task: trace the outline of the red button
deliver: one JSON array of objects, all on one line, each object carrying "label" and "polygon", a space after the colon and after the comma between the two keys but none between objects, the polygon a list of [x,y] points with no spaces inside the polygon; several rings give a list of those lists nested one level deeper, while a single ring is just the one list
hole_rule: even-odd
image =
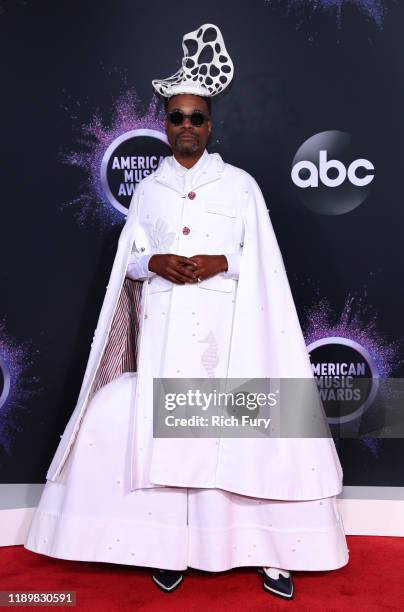
[{"label": "red button", "polygon": [[196,196],[195,192],[191,191],[190,193],[189,191],[188,198],[192,200],[196,197]]},{"label": "red button", "polygon": [[186,227],[185,226],[182,230],[182,233],[186,235],[188,235],[190,232],[191,231],[190,228]]}]

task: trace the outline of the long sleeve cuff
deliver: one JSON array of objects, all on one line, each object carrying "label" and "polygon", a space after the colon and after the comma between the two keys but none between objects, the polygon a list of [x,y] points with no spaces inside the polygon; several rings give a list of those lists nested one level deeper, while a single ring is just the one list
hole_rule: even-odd
[{"label": "long sleeve cuff", "polygon": [[221,273],[224,277],[233,279],[238,280],[239,275],[240,259],[241,255],[238,253],[224,253],[228,263],[228,267],[227,271]]},{"label": "long sleeve cuff", "polygon": [[150,271],[148,267],[149,261],[153,254],[140,254],[136,251],[132,251],[128,264],[126,273],[126,277],[130,278],[133,280],[146,280],[156,275],[154,272]]}]

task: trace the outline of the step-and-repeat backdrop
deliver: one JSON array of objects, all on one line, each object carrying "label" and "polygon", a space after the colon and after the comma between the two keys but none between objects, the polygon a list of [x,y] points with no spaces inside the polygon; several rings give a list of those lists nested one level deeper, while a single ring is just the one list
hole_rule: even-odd
[{"label": "step-and-repeat backdrop", "polygon": [[255,0],[235,3],[206,0],[202,3],[116,0],[70,2],[66,0],[0,0],[1,108],[0,481],[6,483],[44,483],[46,471],[77,398],[119,237],[136,182],[153,171],[170,150],[165,137],[163,107],[154,95],[150,80],[168,76],[180,67],[182,35],[207,22],[219,25],[236,69],[232,85],[213,102],[213,130],[208,150],[252,174],[262,188],[278,238],[308,349],[343,467],[346,485],[404,486],[401,393],[404,354],[403,211],[404,180],[402,146],[404,135],[404,8],[400,2],[375,0]]}]

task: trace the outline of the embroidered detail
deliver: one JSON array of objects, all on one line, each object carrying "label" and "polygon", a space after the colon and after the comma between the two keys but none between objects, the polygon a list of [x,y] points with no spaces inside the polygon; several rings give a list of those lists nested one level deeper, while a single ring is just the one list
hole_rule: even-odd
[{"label": "embroidered detail", "polygon": [[210,378],[214,378],[214,372],[219,362],[218,347],[216,339],[212,331],[210,331],[206,337],[202,340],[197,341],[200,342],[206,343],[209,345],[206,349],[202,354],[201,358],[201,362],[207,373]]}]

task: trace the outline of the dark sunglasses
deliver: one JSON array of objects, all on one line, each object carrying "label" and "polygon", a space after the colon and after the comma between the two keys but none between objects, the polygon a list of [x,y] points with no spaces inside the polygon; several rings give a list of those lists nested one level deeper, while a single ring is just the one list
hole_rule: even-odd
[{"label": "dark sunglasses", "polygon": [[205,121],[209,119],[209,116],[199,111],[194,111],[189,116],[178,110],[176,110],[171,112],[167,113],[167,118],[172,124],[177,126],[182,124],[186,118],[189,118],[193,126],[200,127]]}]

